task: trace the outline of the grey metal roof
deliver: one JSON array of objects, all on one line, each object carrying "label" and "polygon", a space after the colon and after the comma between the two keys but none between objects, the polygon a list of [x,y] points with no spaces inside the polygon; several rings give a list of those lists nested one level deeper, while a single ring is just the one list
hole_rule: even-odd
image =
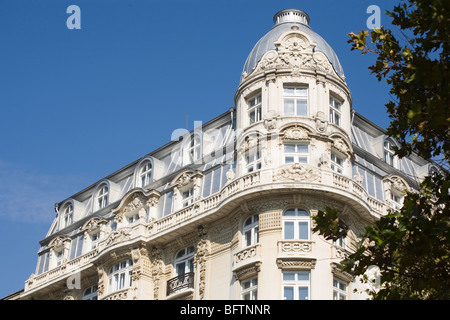
[{"label": "grey metal roof", "polygon": [[258,63],[262,58],[264,54],[270,50],[276,50],[274,43],[284,32],[291,30],[291,26],[298,26],[299,30],[308,34],[317,45],[315,51],[324,53],[329,60],[337,74],[341,77],[345,75],[342,67],[336,54],[329,44],[319,35],[312,30],[309,26],[297,21],[293,21],[289,22],[277,23],[271,30],[258,41],[249,55],[244,66],[243,72],[246,72],[249,76],[256,67]]}]

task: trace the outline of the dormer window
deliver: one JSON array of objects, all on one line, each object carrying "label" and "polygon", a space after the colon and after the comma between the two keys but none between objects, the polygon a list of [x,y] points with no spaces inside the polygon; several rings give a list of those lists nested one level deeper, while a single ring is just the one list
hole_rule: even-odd
[{"label": "dormer window", "polygon": [[140,172],[140,177],[141,187],[144,187],[150,184],[151,183],[152,173],[152,165],[150,161],[146,161],[142,166]]},{"label": "dormer window", "polygon": [[73,206],[74,205],[70,204],[65,207],[63,215],[63,227],[66,227],[73,223]]},{"label": "dormer window", "polygon": [[94,250],[98,245],[100,237],[100,232],[97,232],[89,235],[90,242],[90,246],[91,250]]},{"label": "dormer window", "polygon": [[182,196],[182,207],[186,207],[192,204],[194,199],[194,190],[195,189],[191,188],[187,190],[182,192],[181,194]]},{"label": "dormer window", "polygon": [[262,120],[262,104],[261,95],[260,93],[247,100],[248,110],[249,124],[253,124],[254,123]]},{"label": "dormer window", "polygon": [[55,266],[60,266],[62,263],[64,256],[64,249],[60,249],[62,250],[54,251],[55,259]]},{"label": "dormer window", "polygon": [[394,144],[391,141],[387,140],[384,143],[384,151],[383,149],[384,160],[386,163],[394,167],[398,166],[397,165],[397,163],[395,155],[393,148]]},{"label": "dormer window", "polygon": [[308,116],[308,88],[305,86],[285,86],[284,89],[283,99],[284,101],[284,115],[303,116]]},{"label": "dormer window", "polygon": [[108,186],[105,185],[101,187],[97,194],[97,203],[98,209],[101,209],[107,206],[108,204],[108,199],[109,191]]},{"label": "dormer window", "polygon": [[199,135],[194,134],[191,137],[190,143],[188,149],[188,154],[190,163],[192,163],[199,159],[201,159],[202,155],[201,144],[201,139]]}]

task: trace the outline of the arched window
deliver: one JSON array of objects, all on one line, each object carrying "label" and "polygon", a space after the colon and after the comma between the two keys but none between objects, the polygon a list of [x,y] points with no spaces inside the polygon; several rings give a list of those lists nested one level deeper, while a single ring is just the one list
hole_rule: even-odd
[{"label": "arched window", "polygon": [[112,266],[108,274],[109,282],[109,293],[114,292],[123,289],[131,287],[132,281],[132,261],[133,260],[129,259]]},{"label": "arched window", "polygon": [[97,194],[97,204],[98,208],[96,209],[100,209],[106,207],[108,204],[108,200],[109,190],[107,185],[105,183],[100,189]]},{"label": "arched window", "polygon": [[66,206],[63,213],[63,227],[66,227],[73,223],[73,206],[74,205],[70,204]]},{"label": "arched window", "polygon": [[179,250],[175,256],[174,264],[176,276],[180,276],[183,275],[187,273],[193,272],[193,264],[194,252],[195,250],[193,246],[192,246]]},{"label": "arched window", "polygon": [[189,163],[193,163],[197,160],[201,159],[202,155],[201,141],[202,141],[200,136],[196,134],[192,134],[191,137],[190,142],[188,148]]},{"label": "arched window", "polygon": [[152,173],[152,165],[150,161],[146,161],[141,167],[139,175],[141,186],[142,187],[144,187],[150,184],[151,183]]},{"label": "arched window", "polygon": [[243,243],[244,247],[247,247],[255,244],[259,242],[259,219],[258,215],[253,215],[248,218],[244,221],[242,233],[243,233]]},{"label": "arched window", "polygon": [[98,296],[98,288],[97,284],[86,289],[83,294],[82,299],[83,300],[97,300]]},{"label": "arched window", "polygon": [[310,240],[310,215],[308,211],[302,209],[294,208],[292,209],[284,210],[282,220],[283,218],[283,239],[289,239]]}]

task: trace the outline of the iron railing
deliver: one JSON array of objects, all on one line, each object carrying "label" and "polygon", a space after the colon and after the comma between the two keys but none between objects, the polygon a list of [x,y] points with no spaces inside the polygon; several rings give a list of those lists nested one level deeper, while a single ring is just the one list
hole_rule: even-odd
[{"label": "iron railing", "polygon": [[173,278],[167,281],[167,296],[168,296],[183,289],[192,288],[194,288],[194,272],[190,272]]}]

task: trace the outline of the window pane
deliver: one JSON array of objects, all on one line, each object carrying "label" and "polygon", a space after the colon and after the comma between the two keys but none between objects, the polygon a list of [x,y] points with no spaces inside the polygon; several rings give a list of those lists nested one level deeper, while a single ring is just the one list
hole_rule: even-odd
[{"label": "window pane", "polygon": [[298,279],[296,280],[303,281],[309,281],[309,275],[310,275],[309,271],[299,271],[301,272],[297,272],[297,277]]},{"label": "window pane", "polygon": [[295,153],[296,147],[296,145],[292,144],[285,144],[284,147],[284,152],[287,153]]},{"label": "window pane", "polygon": [[294,157],[288,156],[290,157],[285,157],[285,163],[294,163]]},{"label": "window pane", "polygon": [[283,216],[295,216],[295,209],[290,209],[286,210],[283,214]]},{"label": "window pane", "polygon": [[297,150],[297,152],[300,153],[308,153],[309,145],[307,144],[298,144],[297,146],[296,144]]},{"label": "window pane", "polygon": [[295,279],[295,273],[293,272],[283,272],[283,280],[288,281],[294,281]]},{"label": "window pane", "polygon": [[308,158],[306,157],[298,157],[298,163],[308,163]]},{"label": "window pane", "polygon": [[284,235],[284,239],[294,239],[294,222],[285,222],[284,227],[285,234]]},{"label": "window pane", "polygon": [[299,239],[307,240],[309,237],[308,222],[299,222]]},{"label": "window pane", "polygon": [[307,101],[305,100],[297,100],[297,115],[303,116],[307,116]]},{"label": "window pane", "polygon": [[308,300],[308,287],[298,287],[298,299],[301,300]]},{"label": "window pane", "polygon": [[295,91],[295,95],[298,96],[307,97],[307,90],[308,92],[307,88],[296,88]]},{"label": "window pane", "polygon": [[293,88],[285,87],[284,90],[284,96],[294,96],[295,94],[295,88]]},{"label": "window pane", "polygon": [[307,217],[309,216],[309,212],[308,212],[304,210],[298,210],[298,216],[307,216]]},{"label": "window pane", "polygon": [[284,102],[284,114],[289,115],[293,115],[295,114],[294,109],[295,111],[295,100],[291,99],[285,99]]},{"label": "window pane", "polygon": [[287,300],[293,300],[294,296],[294,288],[292,287],[284,287],[284,299]]}]

